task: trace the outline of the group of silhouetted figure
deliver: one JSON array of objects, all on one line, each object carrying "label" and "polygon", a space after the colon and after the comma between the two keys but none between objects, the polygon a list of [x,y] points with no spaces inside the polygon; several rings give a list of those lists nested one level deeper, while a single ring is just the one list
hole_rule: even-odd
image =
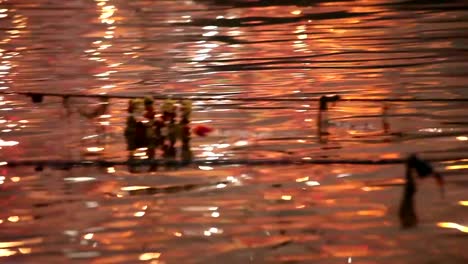
[{"label": "group of silhouetted figure", "polygon": [[[177,156],[176,143],[180,140],[181,154],[181,159],[188,162],[191,160],[192,156],[190,149],[191,131],[190,126],[190,117],[192,109],[192,105],[191,101],[187,100],[180,101],[178,106],[176,101],[168,99],[163,102],[160,108],[160,113],[156,112],[153,99],[149,97],[142,98],[130,99],[128,107],[128,116],[124,133],[129,151],[129,159],[134,161],[137,157],[135,155],[139,150],[146,154],[140,157],[141,159],[154,160],[160,149],[162,159],[175,159]],[[153,164],[151,170],[157,167]]]}]

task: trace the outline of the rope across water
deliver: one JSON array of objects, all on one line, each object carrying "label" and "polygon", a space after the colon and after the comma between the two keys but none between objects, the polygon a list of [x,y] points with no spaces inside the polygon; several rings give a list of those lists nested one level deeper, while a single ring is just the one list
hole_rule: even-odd
[{"label": "rope across water", "polygon": [[[221,100],[245,102],[303,102],[318,101],[321,97],[239,97],[221,97],[221,95],[191,95],[180,96],[174,95],[154,95],[150,94],[145,96],[150,96],[158,100],[170,99],[177,100],[208,101],[217,101]],[[141,98],[143,95],[134,95],[116,94],[112,95],[108,94],[98,94],[92,95],[88,94],[62,93],[34,92],[0,92],[0,94],[7,95],[22,95],[30,97],[37,103],[42,102],[42,98],[46,96],[68,98],[72,97],[83,98],[112,99],[126,99]],[[335,101],[354,102],[468,102],[468,98],[373,98],[351,97],[340,97]],[[230,96],[229,95],[222,95],[223,96]]]},{"label": "rope across water", "polygon": [[[2,161],[0,165],[12,167],[23,166],[32,166],[55,167],[63,168],[76,167],[95,167],[128,166],[145,166],[156,165],[176,167],[199,166],[243,166],[256,166],[267,165],[271,166],[292,165],[306,165],[311,164],[320,165],[333,164],[366,165],[383,165],[402,164],[406,162],[408,158],[382,159],[315,159],[292,158],[288,159],[242,159],[214,160],[196,159],[191,161],[185,160],[128,160],[115,161],[103,160],[18,160]],[[464,156],[458,156],[456,157],[430,158],[424,159],[430,162],[436,162],[453,161],[467,159],[468,157]]]}]

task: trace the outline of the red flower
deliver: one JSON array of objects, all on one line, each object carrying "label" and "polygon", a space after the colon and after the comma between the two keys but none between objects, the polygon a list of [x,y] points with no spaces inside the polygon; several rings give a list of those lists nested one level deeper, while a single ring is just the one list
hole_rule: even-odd
[{"label": "red flower", "polygon": [[199,125],[195,127],[194,126],[193,131],[194,133],[199,136],[202,137],[206,136],[207,134],[213,131],[213,128],[207,126],[201,125]]}]

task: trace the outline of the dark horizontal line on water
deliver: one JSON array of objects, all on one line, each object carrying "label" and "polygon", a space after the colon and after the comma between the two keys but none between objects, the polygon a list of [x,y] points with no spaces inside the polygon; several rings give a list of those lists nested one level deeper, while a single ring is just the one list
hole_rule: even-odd
[{"label": "dark horizontal line on water", "polygon": [[[323,64],[340,63],[365,62],[393,61],[396,60],[405,60],[428,59],[435,59],[440,58],[440,56],[430,55],[424,55],[426,56],[402,57],[387,58],[367,59],[355,59],[343,60],[345,59],[339,60],[302,60],[298,58],[293,56],[288,58],[279,59],[273,58],[266,58],[261,62],[251,63],[237,64],[225,65],[228,66],[247,66],[247,67],[263,65],[281,64],[306,63],[319,63]],[[206,60],[203,62],[210,63],[234,62],[243,61],[243,59],[234,59],[226,60],[220,59],[222,60]]]},{"label": "dark horizontal line on water", "polygon": [[[282,67],[274,66],[271,67],[267,66],[263,67],[246,65],[223,65],[217,66],[211,65],[205,67],[212,71],[226,72],[241,71],[258,71],[281,70],[321,70],[325,69],[340,70],[366,69],[372,70],[373,69],[380,69],[397,68],[408,67],[435,65],[435,61],[427,61],[429,62],[413,63],[390,64],[388,65],[376,65],[354,66],[302,66],[304,65],[296,66],[280,66]],[[436,64],[459,62],[464,62],[461,60],[459,61],[437,61]],[[200,71],[198,72],[192,72],[195,73],[205,73],[205,71]]]},{"label": "dark horizontal line on water", "polygon": [[[3,5],[10,6],[15,9],[23,10],[44,11],[90,11],[88,10],[95,11],[92,9],[90,9],[91,6],[96,4],[91,3],[90,8],[86,6],[72,6],[52,5],[44,6],[46,7],[40,6],[30,6],[26,4],[20,4],[5,2],[1,4]],[[134,6],[136,7],[131,7],[123,8],[119,5],[119,11],[135,12],[140,15],[144,18],[148,18],[148,16],[143,16],[150,14],[166,14],[168,12],[160,9],[156,10],[151,10]],[[171,14],[182,14],[200,12],[206,12],[206,9],[185,9],[181,11],[177,10],[171,10]],[[227,9],[219,7],[217,8],[210,8],[210,11],[223,11]],[[66,16],[68,14],[60,16],[55,13],[54,17],[59,17]],[[170,2],[173,0],[166,0],[166,2]]]},{"label": "dark horizontal line on water", "polygon": [[[468,52],[468,49],[425,49],[411,50],[405,49],[407,50],[389,51],[377,51],[356,50],[341,52],[336,52],[319,54],[311,55],[291,56],[287,57],[253,57],[237,59],[204,60],[204,62],[226,62],[249,61],[281,61],[285,60],[285,61],[297,59],[304,59],[333,56],[342,55],[365,54],[380,54],[378,55],[387,54],[411,54],[418,53],[422,54],[429,53],[433,54],[436,52],[442,52],[453,51],[452,56],[460,56],[461,52],[465,53]],[[408,59],[425,58],[429,58],[432,56],[437,57],[441,57],[437,55],[422,55],[417,57],[405,57],[374,59],[370,59],[375,61],[382,60]],[[337,60],[330,60],[329,63],[337,62]],[[349,60],[343,60],[343,62],[349,62]],[[317,62],[323,62],[321,61],[314,61]]]},{"label": "dark horizontal line on water", "polygon": [[[201,159],[190,161],[164,160],[146,160],[130,161],[126,160],[122,161],[92,160],[23,160],[16,161],[14,160],[2,162],[4,166],[12,167],[25,166],[39,166],[63,168],[80,167],[98,167],[121,166],[131,166],[156,165],[177,167],[198,166],[229,166],[242,165],[246,166],[277,165],[305,165],[312,164],[319,165],[334,164],[377,165],[400,164],[405,163],[407,159],[403,158],[397,158],[393,159],[252,159],[207,160]],[[434,158],[426,158],[425,160],[432,162],[438,162],[468,159],[468,156],[456,157]]]},{"label": "dark horizontal line on water", "polygon": [[[5,95],[43,96],[58,97],[70,97],[89,98],[112,99],[126,99],[141,98],[147,96],[161,100],[167,99],[180,100],[205,101],[239,101],[246,102],[250,101],[281,102],[292,102],[296,101],[301,102],[319,101],[320,97],[299,97],[295,98],[291,97],[255,97],[249,98],[231,97],[220,98],[220,96],[228,96],[225,94],[221,94],[218,96],[194,96],[190,95],[186,96],[162,95],[149,94],[143,95],[132,95],[116,94],[112,95],[106,94],[85,94],[63,93],[37,92],[8,92],[2,91],[0,94]],[[356,102],[468,102],[468,98],[381,98],[343,97],[337,100],[339,101]],[[327,93],[323,94],[327,96]]]},{"label": "dark horizontal line on water", "polygon": [[253,1],[226,0],[225,0],[198,0],[198,2],[206,2],[213,5],[218,6],[223,6],[239,8],[263,7],[287,6],[305,7],[314,6],[320,3],[327,2],[351,2],[354,0],[316,0],[312,1],[298,0],[273,0],[265,1],[261,0]]},{"label": "dark horizontal line on water", "polygon": [[338,19],[358,17],[364,17],[364,16],[377,14],[380,12],[359,12],[337,11],[331,11],[333,12],[310,13],[304,14],[301,16],[277,17],[259,16],[252,16],[229,19],[224,18],[215,20],[211,19],[201,18],[193,19],[190,23],[182,22],[178,22],[172,23],[172,25],[179,26],[207,26],[230,27],[251,27],[258,26],[277,25],[301,22],[301,21],[314,20],[318,21],[321,20]]}]

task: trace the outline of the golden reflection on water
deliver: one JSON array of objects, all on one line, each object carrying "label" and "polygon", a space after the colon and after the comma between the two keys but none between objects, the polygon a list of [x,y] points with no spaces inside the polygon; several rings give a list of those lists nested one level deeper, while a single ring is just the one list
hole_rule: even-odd
[{"label": "golden reflection on water", "polygon": [[[194,102],[193,125],[208,124],[217,130],[211,137],[191,139],[195,157],[209,161],[228,159],[351,159],[402,158],[413,151],[434,157],[466,154],[466,103],[393,103],[388,106],[387,123],[383,122],[383,105],[379,103],[340,102],[329,107],[325,141],[315,126],[318,114],[316,102],[253,102],[238,104],[228,97],[258,97],[265,96],[316,97],[326,93],[369,98],[394,97],[446,98],[467,97],[463,34],[466,23],[457,19],[465,15],[463,10],[451,9],[451,4],[426,5],[419,3],[399,5],[393,1],[322,2],[310,5],[285,2],[249,1],[123,1],[116,0],[65,1],[52,0],[42,3],[10,2],[0,7],[0,21],[5,30],[0,35],[0,90],[99,93],[199,95],[211,94],[220,100]],[[154,173],[130,173],[126,167],[40,169],[5,166],[8,159],[97,159],[122,160],[128,157],[122,137],[127,105],[125,100],[113,99],[109,102],[71,98],[67,115],[62,100],[46,97],[43,104],[32,104],[24,97],[2,94],[0,104],[0,178],[2,213],[0,217],[0,255],[4,261],[63,263],[73,260],[96,263],[133,263],[139,261],[154,263],[255,263],[287,261],[329,263],[401,263],[412,262],[465,263],[459,260],[468,257],[459,236],[445,236],[452,231],[466,233],[466,212],[465,179],[467,167],[463,158],[435,166],[447,175],[447,196],[443,202],[426,181],[418,183],[417,209],[420,214],[420,228],[408,231],[399,230],[397,215],[403,181],[403,168],[399,165],[371,166],[317,165],[233,166],[214,166],[207,164],[182,168],[160,168]],[[81,113],[88,113],[108,103],[109,111],[88,118]],[[146,159],[145,149],[134,152],[138,159]],[[432,241],[428,246],[420,241]]]},{"label": "golden reflection on water", "polygon": [[461,232],[468,233],[468,227],[466,226],[461,225],[456,223],[445,222],[441,222],[436,225],[443,228],[448,228],[455,229],[459,230]]}]

